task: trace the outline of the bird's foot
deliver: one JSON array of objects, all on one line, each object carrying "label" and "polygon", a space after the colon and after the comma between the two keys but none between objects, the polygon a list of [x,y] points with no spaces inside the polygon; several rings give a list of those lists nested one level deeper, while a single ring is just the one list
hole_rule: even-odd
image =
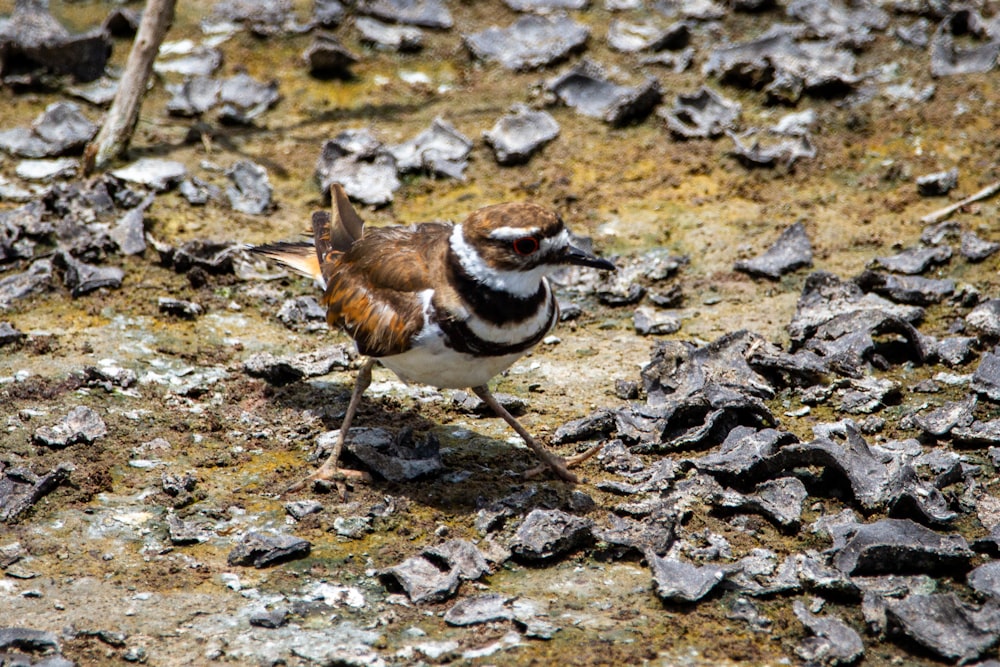
[{"label": "bird's foot", "polygon": [[522,475],[527,479],[531,479],[540,475],[549,470],[553,472],[562,479],[570,483],[575,484],[579,482],[579,478],[570,469],[578,466],[600,452],[603,447],[603,442],[579,454],[565,458],[552,454],[548,457],[543,457],[543,463],[527,471]]},{"label": "bird's foot", "polygon": [[372,479],[371,475],[364,471],[342,468],[335,465],[328,466],[325,464],[313,473],[287,487],[282,494],[284,496],[301,490],[312,484],[319,483],[327,483],[338,489],[342,497],[346,497],[346,482],[350,481],[362,483],[370,483]]}]

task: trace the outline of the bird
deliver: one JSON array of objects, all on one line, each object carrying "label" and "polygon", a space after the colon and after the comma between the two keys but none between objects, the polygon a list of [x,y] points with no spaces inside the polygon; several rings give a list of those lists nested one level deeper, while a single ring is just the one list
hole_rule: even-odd
[{"label": "bird", "polygon": [[315,472],[285,490],[292,493],[315,481],[370,480],[368,473],[340,467],[340,456],[362,396],[369,385],[376,362],[394,372],[402,381],[442,388],[469,389],[520,436],[543,463],[525,474],[532,476],[549,469],[563,480],[577,484],[578,478],[571,470],[600,450],[599,446],[570,458],[560,457],[538,442],[492,394],[487,383],[540,343],[559,319],[559,308],[548,276],[562,267],[573,265],[615,271],[615,264],[575,245],[563,219],[551,209],[531,202],[505,202],[477,209],[460,223],[435,222],[367,228],[339,182],[330,187],[332,210],[312,213],[312,241],[285,241],[250,247],[252,251],[319,282],[324,290],[320,304],[326,308],[327,322],[349,334],[363,358],[343,420],[330,455]]}]

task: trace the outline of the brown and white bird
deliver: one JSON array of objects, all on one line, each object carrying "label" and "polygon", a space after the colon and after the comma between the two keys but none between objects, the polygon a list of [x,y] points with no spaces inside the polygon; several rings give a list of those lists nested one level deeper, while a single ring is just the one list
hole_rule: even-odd
[{"label": "brown and white bird", "polygon": [[376,360],[405,382],[425,384],[440,388],[469,388],[524,439],[545,465],[566,481],[578,481],[570,469],[595,453],[597,448],[565,460],[538,443],[488,390],[487,383],[538,344],[557,322],[559,310],[547,275],[568,264],[614,271],[615,264],[572,245],[569,232],[556,212],[531,203],[504,203],[476,210],[461,224],[432,223],[367,229],[339,183],[332,186],[333,215],[316,211],[312,219],[313,242],[284,242],[254,247],[255,251],[323,283],[328,322],[344,329],[367,359],[361,367],[333,452],[317,471],[288,490],[299,490],[309,481],[338,479],[345,476],[367,478],[365,472],[337,469],[341,451]]}]

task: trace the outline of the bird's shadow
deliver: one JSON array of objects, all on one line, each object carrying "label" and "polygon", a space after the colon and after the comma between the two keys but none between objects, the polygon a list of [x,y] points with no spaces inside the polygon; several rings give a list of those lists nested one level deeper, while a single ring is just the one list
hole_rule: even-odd
[{"label": "bird's shadow", "polygon": [[[540,506],[551,507],[563,505],[565,498],[575,487],[550,478],[526,480],[517,473],[537,466],[537,461],[529,450],[514,447],[508,442],[473,432],[456,437],[451,429],[421,414],[420,406],[404,407],[394,397],[364,395],[351,427],[375,427],[385,429],[397,435],[398,444],[422,447],[428,437],[443,440],[442,459],[445,469],[436,474],[402,482],[387,481],[374,473],[370,487],[381,495],[402,496],[424,505],[457,514],[474,514],[530,487],[546,486],[546,492],[537,495]],[[353,381],[343,382],[310,380],[272,388],[269,400],[279,407],[300,412],[310,411],[321,422],[323,430],[339,429],[353,389]],[[302,470],[294,473],[301,479],[320,463],[315,449],[303,459]],[[366,466],[350,454],[348,445],[341,456],[344,467],[366,470]],[[310,435],[314,441],[318,433]]]}]

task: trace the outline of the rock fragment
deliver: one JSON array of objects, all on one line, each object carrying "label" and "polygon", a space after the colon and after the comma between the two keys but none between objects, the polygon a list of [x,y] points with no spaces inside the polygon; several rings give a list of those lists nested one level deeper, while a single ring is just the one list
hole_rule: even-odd
[{"label": "rock fragment", "polygon": [[[351,429],[345,445],[347,451],[365,464],[365,466],[385,479],[394,482],[403,482],[435,474],[444,468],[440,455],[440,443],[431,433],[419,439],[415,438],[411,429],[404,429],[395,434],[384,429],[359,427]],[[321,435],[317,440],[317,444],[322,450],[331,447],[338,431],[330,431]]]},{"label": "rock fragment", "polygon": [[721,136],[726,132],[735,129],[741,116],[742,105],[726,98],[707,86],[703,86],[693,94],[678,94],[673,109],[660,108],[657,114],[665,120],[668,129],[676,136],[683,139],[714,138]]},{"label": "rock fragment", "polygon": [[797,600],[793,604],[793,610],[796,616],[813,635],[802,641],[795,651],[809,664],[820,664],[827,665],[850,664],[861,658],[864,653],[864,646],[860,635],[843,621],[833,616],[821,616],[810,613],[801,601]]},{"label": "rock fragment", "polygon": [[74,298],[85,295],[98,289],[106,287],[116,289],[120,287],[124,278],[124,272],[121,268],[112,266],[106,267],[95,266],[76,259],[67,252],[61,251],[55,257],[64,270],[64,279],[66,286],[70,288],[71,294]]},{"label": "rock fragment", "polygon": [[547,83],[546,87],[564,103],[586,116],[597,118],[617,127],[644,119],[660,101],[662,94],[658,81],[651,78],[639,85],[632,87],[616,84],[607,77],[602,67],[585,58],[576,65]]},{"label": "rock fragment", "polygon": [[498,163],[505,166],[525,163],[544,146],[558,137],[560,128],[555,119],[549,114],[543,111],[535,111],[522,104],[514,105],[512,113],[499,118],[491,130],[483,133],[483,137],[493,149]]},{"label": "rock fragment", "polygon": [[392,25],[367,17],[361,16],[356,18],[354,24],[361,36],[362,41],[383,49],[405,52],[419,51],[423,46],[423,33],[418,27],[401,25]]},{"label": "rock fragment", "polygon": [[49,105],[33,122],[31,129],[16,128],[0,132],[0,149],[21,157],[34,158],[56,157],[72,152],[79,152],[83,147],[97,132],[97,125],[89,120],[74,102],[57,102]]},{"label": "rock fragment", "polygon": [[441,118],[436,118],[431,126],[409,141],[387,148],[395,159],[397,167],[401,172],[423,171],[460,180],[464,178],[464,171],[468,164],[468,158],[472,148],[472,142],[447,121]]},{"label": "rock fragment", "polygon": [[953,572],[967,566],[973,554],[966,540],[958,534],[942,535],[912,521],[903,519],[883,519],[873,523],[859,525],[852,536],[834,558],[835,566],[844,573],[854,575],[919,572],[930,573],[941,571]]},{"label": "rock fragment", "polygon": [[262,166],[247,160],[240,160],[226,174],[234,184],[226,188],[226,194],[234,210],[252,215],[260,215],[269,211],[272,207],[272,199],[273,189],[270,183],[266,169]]},{"label": "rock fragment", "polygon": [[514,554],[528,561],[544,561],[574,550],[587,543],[592,539],[592,521],[571,515],[559,510],[550,510],[534,509],[524,520],[518,528],[510,545]]},{"label": "rock fragment", "polygon": [[898,626],[905,635],[943,659],[965,663],[978,657],[995,644],[1000,636],[1000,607],[996,601],[991,600],[979,608],[962,603],[954,593],[910,595],[901,600],[886,599],[886,612],[890,624]]},{"label": "rock fragment", "polygon": [[147,186],[158,191],[164,191],[174,186],[187,176],[187,169],[181,162],[156,158],[142,158],[125,167],[111,171],[112,175],[127,182]]},{"label": "rock fragment", "polygon": [[893,256],[881,256],[876,258],[876,263],[889,271],[910,275],[922,274],[933,267],[949,262],[953,252],[951,246],[943,245],[924,248],[917,247],[907,249]]},{"label": "rock fragment", "polygon": [[587,42],[590,32],[588,27],[573,20],[564,14],[560,13],[548,16],[530,15],[521,16],[507,28],[490,27],[480,32],[466,35],[462,41],[473,56],[481,60],[496,62],[506,69],[517,71],[538,69],[562,60],[572,53],[581,50]]},{"label": "rock fragment", "polygon": [[1000,250],[1000,243],[989,241],[982,239],[973,232],[963,232],[961,236],[960,254],[970,262],[979,262],[988,258]]},{"label": "rock fragment", "polygon": [[786,228],[775,242],[761,255],[755,258],[736,262],[734,268],[754,276],[766,277],[776,281],[781,275],[812,265],[812,247],[804,223],[800,221]]},{"label": "rock fragment", "polygon": [[89,444],[107,434],[107,426],[98,413],[91,408],[84,406],[77,406],[58,422],[52,426],[44,426],[37,429],[32,438],[39,444],[55,448],[63,448],[81,442]]},{"label": "rock fragment", "polygon": [[252,566],[258,568],[264,568],[282,562],[307,556],[310,552],[312,544],[308,541],[291,535],[266,533],[255,531],[249,531],[243,537],[237,546],[228,553],[227,562],[232,565]]},{"label": "rock fragment", "polygon": [[702,599],[724,580],[724,571],[720,568],[708,565],[700,567],[690,563],[671,558],[663,558],[654,555],[649,561],[653,574],[657,595],[666,602],[694,602]]},{"label": "rock fragment", "polygon": [[360,0],[357,4],[357,11],[389,22],[413,25],[436,29],[447,29],[452,27],[453,21],[451,14],[443,0]]},{"label": "rock fragment", "polygon": [[917,190],[920,195],[925,196],[942,196],[946,195],[957,186],[958,178],[958,172],[957,167],[946,171],[927,174],[916,179]]},{"label": "rock fragment", "polygon": [[[25,468],[11,466],[0,461],[0,522],[13,522],[18,519],[43,497],[69,478],[74,466],[69,463],[60,463],[50,472],[43,475],[38,475]],[[0,646],[4,642],[0,637]]]}]

